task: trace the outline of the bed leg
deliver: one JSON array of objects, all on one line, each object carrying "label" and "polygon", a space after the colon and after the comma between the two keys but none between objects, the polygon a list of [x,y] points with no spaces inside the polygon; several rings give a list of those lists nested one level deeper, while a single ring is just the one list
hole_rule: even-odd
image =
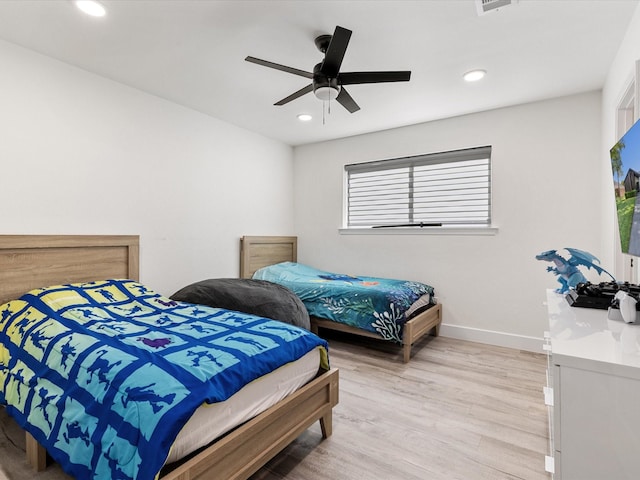
[{"label": "bed leg", "polygon": [[439,323],[434,327],[433,332],[433,336],[438,337],[439,335],[440,327],[440,323]]},{"label": "bed leg", "polygon": [[437,307],[439,309],[438,314],[438,321],[433,331],[433,336],[438,337],[440,332],[440,329],[442,321],[442,307],[439,303]]},{"label": "bed leg", "polygon": [[322,437],[325,439],[332,435],[332,410],[328,410],[330,411],[319,419],[322,433]]},{"label": "bed leg", "polygon": [[39,472],[45,470],[47,465],[46,464],[47,456],[46,449],[40,445],[30,433],[25,432],[26,440],[26,451],[27,459],[28,463],[32,466],[32,468]]},{"label": "bed leg", "polygon": [[404,363],[408,363],[410,361],[411,349],[411,344],[404,344],[403,347],[403,361]]},{"label": "bed leg", "polygon": [[312,333],[319,336],[319,328],[317,322],[313,319],[315,318],[311,318],[310,321],[310,329]]}]

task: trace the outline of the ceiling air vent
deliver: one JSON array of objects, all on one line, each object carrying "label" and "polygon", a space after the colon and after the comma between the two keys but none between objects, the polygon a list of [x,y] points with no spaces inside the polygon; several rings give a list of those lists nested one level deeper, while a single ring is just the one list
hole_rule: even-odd
[{"label": "ceiling air vent", "polygon": [[490,12],[495,11],[500,8],[511,5],[518,2],[516,0],[476,0],[476,6],[478,11],[478,15],[483,15]]}]

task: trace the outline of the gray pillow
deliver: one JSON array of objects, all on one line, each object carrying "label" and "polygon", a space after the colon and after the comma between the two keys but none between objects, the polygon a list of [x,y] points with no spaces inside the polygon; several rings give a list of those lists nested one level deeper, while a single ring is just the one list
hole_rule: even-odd
[{"label": "gray pillow", "polygon": [[303,303],[292,291],[285,287],[268,281],[261,280],[229,278],[225,279],[211,279],[200,281],[185,287],[173,294],[170,298],[174,300],[243,312],[280,321],[301,327],[310,330],[310,324],[309,315]]}]

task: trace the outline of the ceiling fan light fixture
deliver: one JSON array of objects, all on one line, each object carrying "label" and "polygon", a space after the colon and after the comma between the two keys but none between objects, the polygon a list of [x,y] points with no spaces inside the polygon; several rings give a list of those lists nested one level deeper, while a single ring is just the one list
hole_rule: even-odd
[{"label": "ceiling fan light fixture", "polygon": [[335,87],[329,86],[323,86],[315,89],[314,93],[317,98],[323,101],[331,101],[335,100],[338,96],[340,92],[340,86]]},{"label": "ceiling fan light fixture", "polygon": [[304,113],[302,113],[297,115],[298,120],[302,122],[307,122],[312,120],[312,115]]},{"label": "ceiling fan light fixture", "polygon": [[76,0],[75,3],[76,7],[85,13],[91,16],[98,17],[102,17],[106,15],[106,10],[104,6],[98,2],[93,0]]},{"label": "ceiling fan light fixture", "polygon": [[485,76],[487,72],[485,70],[479,69],[478,69],[466,72],[463,76],[464,80],[468,82],[473,82],[478,81],[485,77]]}]

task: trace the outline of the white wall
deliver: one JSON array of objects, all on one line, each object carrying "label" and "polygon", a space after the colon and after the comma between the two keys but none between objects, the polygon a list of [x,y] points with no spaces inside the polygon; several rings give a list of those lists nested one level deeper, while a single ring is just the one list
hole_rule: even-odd
[{"label": "white wall", "polygon": [[[544,330],[549,328],[543,303],[546,289],[558,287],[554,274],[546,272],[547,263],[536,261],[535,255],[548,249],[581,248],[601,257],[600,161],[601,103],[600,91],[578,95],[464,116],[355,137],[295,148],[295,230],[299,237],[299,261],[324,269],[346,273],[403,278],[426,282],[434,286],[444,308],[443,334],[487,342],[537,350]],[[496,236],[398,235],[341,235],[343,166],[349,163],[472,147],[492,145],[493,223],[500,229]]]},{"label": "white wall", "polygon": [[163,294],[169,295],[186,284],[206,278],[238,276],[239,237],[243,235],[293,234],[292,181],[292,151],[290,147],[185,108],[5,42],[0,42],[0,172],[0,233],[23,234],[139,234],[141,238],[141,280]]},{"label": "white wall", "polygon": [[[608,259],[611,264],[614,260],[614,252],[620,252],[619,239],[616,234],[617,226],[613,193],[611,181],[611,167],[609,150],[625,132],[616,132],[617,108],[626,90],[634,80],[636,65],[636,61],[640,60],[640,8],[639,6],[630,22],[629,27],[617,53],[612,62],[602,93],[602,140],[601,161],[603,183],[602,188],[603,197],[601,203],[603,223],[601,229],[604,249],[609,254]],[[620,263],[617,266],[620,275],[623,271],[624,265]],[[636,80],[640,83],[640,77]]]}]

